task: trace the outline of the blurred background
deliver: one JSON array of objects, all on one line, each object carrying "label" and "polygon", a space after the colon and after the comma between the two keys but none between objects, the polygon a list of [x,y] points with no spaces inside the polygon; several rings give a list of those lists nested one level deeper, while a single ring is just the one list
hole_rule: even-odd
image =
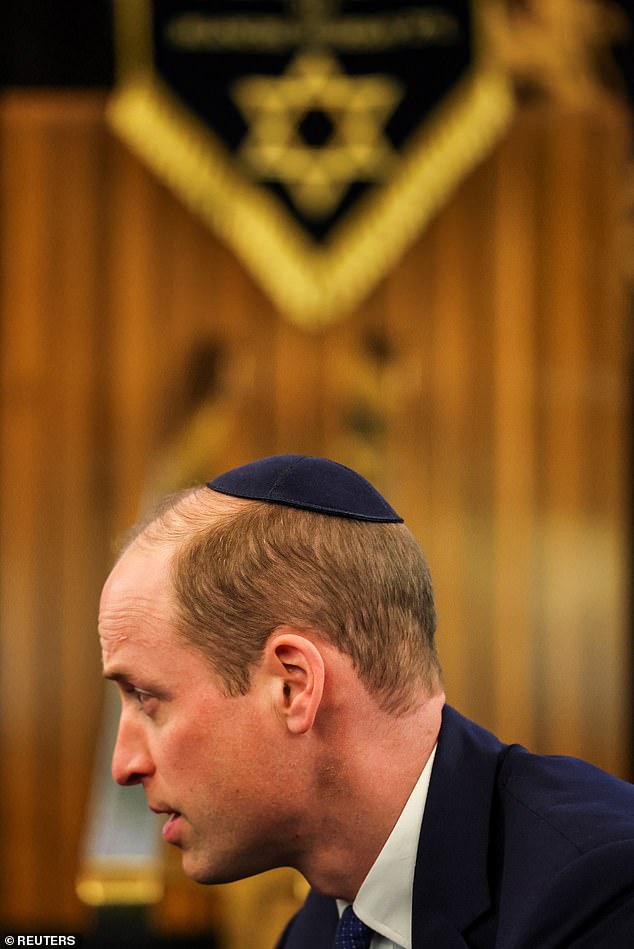
[{"label": "blurred background", "polygon": [[[100,761],[111,717],[100,677],[96,616],[99,591],[112,562],[114,542],[153,496],[259,457],[288,451],[329,456],[362,472],[382,490],[410,525],[428,556],[437,591],[440,650],[450,702],[500,736],[540,752],[579,755],[631,781],[633,770],[631,327],[634,276],[633,21],[625,0],[513,0],[487,5],[486,45],[512,91],[513,107],[494,141],[455,180],[385,273],[319,323],[286,311],[217,221],[216,229],[116,133],[106,118],[124,75],[115,53],[115,17],[111,3],[9,1],[3,12],[0,114],[1,365],[0,448],[0,772],[4,818],[0,864],[0,924],[5,931],[82,932],[98,945],[149,943],[267,949],[306,891],[302,880],[286,870],[227,887],[201,888],[183,878],[178,857],[149,842],[142,867],[101,865],[90,849],[91,827],[105,819]],[[279,16],[295,17],[311,5],[235,2],[222,11],[280,7]]]}]

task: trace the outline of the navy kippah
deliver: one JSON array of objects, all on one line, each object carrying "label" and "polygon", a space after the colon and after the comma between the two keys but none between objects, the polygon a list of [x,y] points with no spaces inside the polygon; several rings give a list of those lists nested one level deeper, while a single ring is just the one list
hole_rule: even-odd
[{"label": "navy kippah", "polygon": [[266,458],[232,469],[209,482],[207,486],[217,492],[237,497],[264,501],[331,515],[366,521],[399,523],[403,520],[369,482],[351,469],[327,459],[295,454],[285,454]]}]

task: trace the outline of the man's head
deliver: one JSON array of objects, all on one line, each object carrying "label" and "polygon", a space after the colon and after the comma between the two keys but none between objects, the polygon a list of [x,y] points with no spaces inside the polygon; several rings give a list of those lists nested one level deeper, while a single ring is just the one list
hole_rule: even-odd
[{"label": "man's head", "polygon": [[[220,487],[192,489],[167,501],[137,529],[111,575],[102,598],[102,640],[106,674],[119,680],[123,701],[122,722],[112,771],[121,783],[143,782],[152,807],[181,814],[166,824],[165,836],[183,847],[185,870],[203,881],[230,879],[284,862],[297,864],[298,830],[310,797],[324,791],[338,765],[330,757],[334,708],[342,728],[346,720],[345,700],[364,702],[394,720],[407,716],[425,697],[440,691],[440,676],[434,643],[435,617],[430,579],[423,555],[408,530],[380,496],[363,497],[364,479],[336,465],[335,478],[344,478],[345,515],[335,507],[343,494],[323,489],[308,458],[309,483],[297,478],[285,493],[278,472],[270,471],[271,483],[284,500],[271,500],[252,480],[222,476]],[[329,503],[314,511],[311,499],[326,494]],[[331,463],[315,460],[321,477],[327,477]],[[344,695],[335,694],[339,682],[347,682]],[[310,733],[311,741],[297,741]]]}]

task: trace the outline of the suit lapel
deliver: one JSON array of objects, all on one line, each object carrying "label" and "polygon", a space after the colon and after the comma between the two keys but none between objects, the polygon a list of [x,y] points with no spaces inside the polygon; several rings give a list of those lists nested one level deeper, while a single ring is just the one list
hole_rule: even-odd
[{"label": "suit lapel", "polygon": [[493,833],[495,782],[505,747],[494,736],[465,719],[447,706],[443,712],[443,721],[421,830],[415,875],[412,922],[413,949],[461,949],[468,945],[462,935],[491,907],[492,897],[487,872]]},{"label": "suit lapel", "polygon": [[292,925],[281,938],[278,949],[328,949],[334,945],[335,933],[338,921],[338,913],[335,900],[321,895],[315,891],[311,891],[308,896],[303,908],[295,918]]}]

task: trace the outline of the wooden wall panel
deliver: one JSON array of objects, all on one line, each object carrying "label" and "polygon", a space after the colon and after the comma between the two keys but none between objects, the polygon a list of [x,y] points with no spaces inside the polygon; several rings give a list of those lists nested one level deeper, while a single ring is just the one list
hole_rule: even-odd
[{"label": "wooden wall panel", "polygon": [[55,919],[65,924],[83,918],[72,889],[99,708],[94,678],[99,674],[93,639],[95,602],[107,560],[103,463],[109,453],[96,394],[102,379],[98,362],[102,324],[97,270],[100,257],[99,214],[102,198],[100,159],[105,133],[93,98],[67,96],[19,101],[9,97],[4,105],[2,136],[2,404],[1,411],[2,569],[1,573],[2,773],[7,810],[6,859],[3,863],[3,917],[40,927]]},{"label": "wooden wall panel", "polygon": [[[616,251],[627,148],[627,117],[535,109],[521,113],[503,144],[467,178],[396,268],[358,309],[323,333],[309,335],[284,321],[233,255],[106,131],[99,95],[10,93],[1,101],[1,265],[0,547],[1,771],[7,814],[0,873],[0,918],[16,925],[81,927],[87,919],[73,889],[100,706],[95,618],[99,588],[109,566],[111,543],[155,493],[265,454],[295,451],[329,455],[362,471],[383,489],[406,518],[428,554],[438,596],[440,646],[450,701],[509,739],[524,741],[537,750],[577,753],[621,774],[629,774],[631,651],[628,599],[631,464],[628,410],[631,346]],[[264,949],[272,940],[227,923],[226,908],[239,900],[255,913],[264,893],[249,886],[225,896],[184,881],[175,856],[166,863],[167,891],[153,922],[168,933],[224,925],[232,949]],[[296,896],[286,878],[268,884],[288,911]]]},{"label": "wooden wall panel", "polygon": [[535,419],[537,345],[535,326],[539,288],[535,278],[535,261],[540,235],[536,218],[540,187],[534,171],[538,155],[538,131],[528,122],[504,144],[497,166],[495,244],[506,249],[494,259],[493,304],[493,346],[492,373],[494,389],[493,404],[493,491],[491,512],[494,526],[492,561],[493,575],[493,678],[495,721],[502,734],[516,733],[529,747],[534,741],[534,715],[532,653],[534,648],[533,609],[533,557],[536,525],[534,507],[537,470]]}]

